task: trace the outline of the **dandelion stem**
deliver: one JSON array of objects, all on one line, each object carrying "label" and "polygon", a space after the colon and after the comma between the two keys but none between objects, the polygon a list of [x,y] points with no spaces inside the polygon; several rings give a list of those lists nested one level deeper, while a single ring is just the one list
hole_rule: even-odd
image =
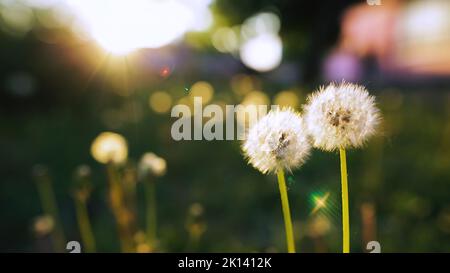
[{"label": "dandelion stem", "polygon": [[118,172],[116,168],[111,162],[107,164],[108,177],[110,189],[109,189],[111,209],[112,209],[118,228],[119,238],[121,245],[122,252],[130,252],[133,250],[132,243],[130,237],[130,230],[129,230],[127,210],[124,206],[123,199],[123,194],[122,187],[120,184],[120,178]]},{"label": "dandelion stem", "polygon": [[76,214],[81,237],[86,252],[91,253],[95,252],[96,247],[95,245],[95,241],[90,222],[87,209],[86,202],[83,200],[78,199],[80,198],[75,198]]},{"label": "dandelion stem", "polygon": [[54,239],[55,240],[54,244],[55,250],[63,252],[65,249],[65,238],[60,218],[59,217],[59,212],[57,204],[52,186],[51,181],[49,177],[45,176],[40,178],[37,182],[37,186],[40,198],[44,213],[52,217],[55,222]]},{"label": "dandelion stem", "polygon": [[146,219],[147,221],[147,235],[148,239],[151,244],[154,244],[156,239],[157,219],[156,196],[156,185],[155,181],[147,181],[147,183],[145,183],[146,193],[147,211],[146,209],[147,215]]},{"label": "dandelion stem", "polygon": [[344,148],[340,148],[340,159],[341,177],[342,199],[342,216],[343,238],[343,253],[350,253],[350,234],[349,215],[348,192],[347,170],[346,157],[346,152]]},{"label": "dandelion stem", "polygon": [[295,253],[295,247],[293,231],[292,223],[291,218],[288,198],[285,179],[283,170],[279,170],[277,173],[279,187],[281,199],[283,215],[284,217],[286,236],[288,252],[291,253]]}]

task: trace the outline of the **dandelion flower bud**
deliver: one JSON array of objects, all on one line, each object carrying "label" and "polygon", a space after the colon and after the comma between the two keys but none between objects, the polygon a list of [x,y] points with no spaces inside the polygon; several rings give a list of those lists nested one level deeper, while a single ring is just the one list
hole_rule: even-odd
[{"label": "dandelion flower bud", "polygon": [[149,175],[159,176],[163,176],[165,174],[167,165],[165,160],[163,158],[159,157],[153,153],[145,153],[140,160],[138,170],[139,168],[139,176],[141,177],[145,177]]},{"label": "dandelion flower bud", "polygon": [[308,103],[305,107],[305,121],[309,134],[311,135],[314,147],[327,151],[333,151],[341,148],[345,149],[353,147],[361,147],[367,139],[374,134],[380,120],[379,111],[375,105],[375,98],[369,94],[365,87],[353,84],[345,83],[339,85],[331,84],[309,96]]},{"label": "dandelion flower bud", "polygon": [[91,153],[94,158],[99,162],[104,164],[108,163],[121,164],[125,162],[127,158],[128,154],[128,150],[127,143],[124,137],[118,134],[110,132],[104,132],[97,136],[92,144],[91,149]]},{"label": "dandelion flower bud", "polygon": [[296,168],[302,165],[309,154],[310,148],[302,117],[291,109],[271,110],[267,115],[260,119],[249,131],[247,138],[242,147],[245,155],[248,159],[249,163],[264,174],[270,172],[275,173],[280,170],[290,170]]},{"label": "dandelion flower bud", "polygon": [[37,217],[34,221],[33,225],[33,229],[35,233],[38,237],[41,237],[46,235],[50,233],[54,228],[54,222],[53,218],[49,215],[44,215]]},{"label": "dandelion flower bud", "polygon": [[86,165],[82,164],[84,165],[79,165],[75,170],[75,174],[76,178],[81,179],[85,179],[90,177],[92,172],[90,167],[87,165]]}]

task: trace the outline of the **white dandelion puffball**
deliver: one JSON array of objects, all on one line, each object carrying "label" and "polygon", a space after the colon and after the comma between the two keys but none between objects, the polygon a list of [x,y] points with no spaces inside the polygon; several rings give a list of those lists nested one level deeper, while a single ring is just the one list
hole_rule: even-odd
[{"label": "white dandelion puffball", "polygon": [[363,145],[368,138],[374,134],[380,120],[379,111],[375,104],[375,98],[369,94],[365,87],[348,83],[342,83],[338,85],[331,84],[324,88],[322,88],[308,97],[308,103],[305,107],[305,121],[308,132],[312,138],[313,146],[326,151],[333,151],[341,148],[345,149],[353,147],[359,147]]},{"label": "white dandelion puffball", "polygon": [[106,164],[109,163],[120,164],[124,163],[127,159],[128,153],[128,149],[127,142],[124,137],[118,134],[110,132],[104,132],[96,137],[91,146],[91,154],[98,162]]},{"label": "white dandelion puffball", "polygon": [[302,165],[309,154],[310,148],[302,117],[291,109],[272,110],[251,127],[248,133],[247,138],[243,144],[242,149],[250,164],[263,173],[267,173],[271,172],[275,173],[280,170],[286,170],[290,171]]},{"label": "white dandelion puffball", "polygon": [[167,166],[166,162],[163,158],[159,157],[153,153],[145,153],[142,157],[139,163],[138,169],[140,177],[145,177],[149,175],[160,176],[164,175],[166,171],[166,166]]}]

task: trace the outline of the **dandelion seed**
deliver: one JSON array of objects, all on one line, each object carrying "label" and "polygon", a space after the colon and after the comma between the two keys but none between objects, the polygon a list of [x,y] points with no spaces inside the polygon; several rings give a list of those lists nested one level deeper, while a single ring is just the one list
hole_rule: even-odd
[{"label": "dandelion seed", "polygon": [[284,171],[290,171],[302,165],[308,156],[310,148],[302,118],[291,109],[278,110],[278,109],[270,112],[262,118],[251,128],[242,148],[250,164],[263,173],[277,173],[280,194],[285,225],[287,246],[289,253],[295,253],[295,244],[286,186]]}]

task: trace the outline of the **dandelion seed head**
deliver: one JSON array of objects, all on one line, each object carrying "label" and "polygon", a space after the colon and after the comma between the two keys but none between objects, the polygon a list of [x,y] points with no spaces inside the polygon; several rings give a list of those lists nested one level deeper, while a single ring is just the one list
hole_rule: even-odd
[{"label": "dandelion seed head", "polygon": [[158,156],[153,153],[145,153],[140,160],[138,168],[140,177],[145,177],[149,175],[158,176],[156,177],[162,176],[165,174],[167,165],[165,160],[162,158]]},{"label": "dandelion seed head", "polygon": [[363,86],[347,83],[342,83],[338,85],[331,84],[310,95],[308,99],[308,103],[305,107],[305,121],[308,132],[312,138],[313,146],[326,151],[333,151],[342,148],[361,147],[369,137],[375,134],[380,121],[380,116],[379,111],[375,104],[375,98],[369,95],[368,91]]},{"label": "dandelion seed head", "polygon": [[267,115],[263,117],[254,125],[249,130],[247,137],[242,146],[243,151],[248,160],[251,165],[263,173],[274,173],[280,170],[286,170],[290,171],[301,166],[304,162],[309,154],[310,148],[302,117],[291,109],[279,109],[270,111]]},{"label": "dandelion seed head", "polygon": [[125,162],[127,158],[128,154],[128,150],[127,143],[124,137],[118,134],[110,132],[103,132],[94,140],[91,146],[91,153],[94,158],[99,162],[104,164],[108,163],[121,164]]}]

